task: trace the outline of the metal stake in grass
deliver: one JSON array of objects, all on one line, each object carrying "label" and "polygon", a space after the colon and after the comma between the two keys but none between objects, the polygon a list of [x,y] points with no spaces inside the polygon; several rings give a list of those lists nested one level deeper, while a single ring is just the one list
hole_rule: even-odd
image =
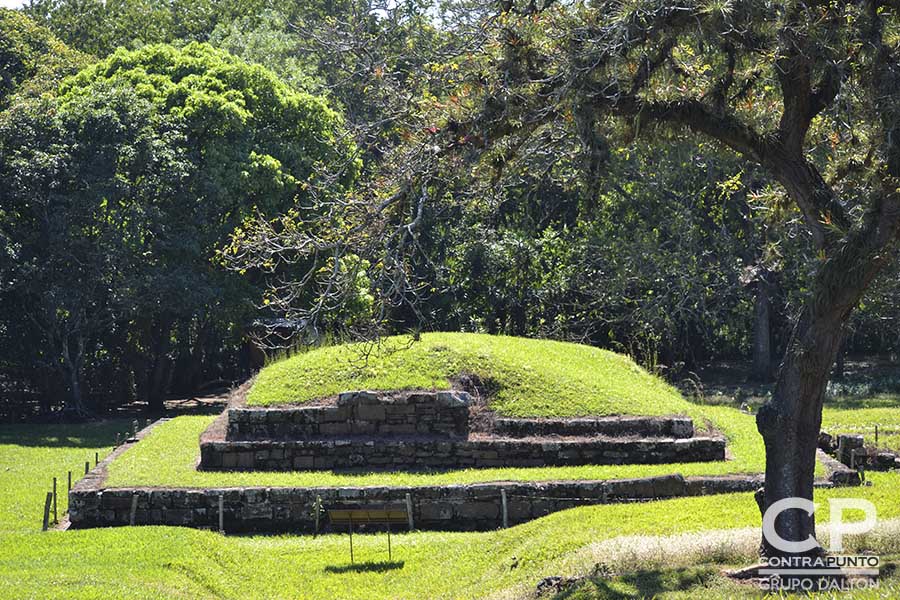
[{"label": "metal stake in grass", "polygon": [[352,536],[353,534],[353,528],[352,513],[351,511],[349,518],[349,533],[350,551],[351,565],[355,564],[354,563],[353,544]]},{"label": "metal stake in grass", "polygon": [[67,492],[71,492],[72,486],[72,470],[68,471],[68,475]]},{"label": "metal stake in grass", "polygon": [[411,494],[406,492],[405,497],[405,501],[407,510],[408,522],[409,529],[411,532],[414,528],[413,512],[412,509]]},{"label": "metal stake in grass", "polygon": [[58,524],[57,501],[57,478],[53,476],[53,485],[52,489],[53,501],[53,520],[54,524]]},{"label": "metal stake in grass", "polygon": [[321,496],[317,496],[314,505],[315,534],[313,535],[317,536],[319,532],[320,524],[321,502]]},{"label": "metal stake in grass", "polygon": [[53,495],[52,492],[48,492],[45,500],[42,531],[47,531],[49,527],[49,521],[50,509]]},{"label": "metal stake in grass", "polygon": [[90,468],[90,463],[91,462],[87,461],[85,463],[85,475],[88,475]]},{"label": "metal stake in grass", "polygon": [[99,452],[95,452],[95,465],[96,467],[99,463]]}]

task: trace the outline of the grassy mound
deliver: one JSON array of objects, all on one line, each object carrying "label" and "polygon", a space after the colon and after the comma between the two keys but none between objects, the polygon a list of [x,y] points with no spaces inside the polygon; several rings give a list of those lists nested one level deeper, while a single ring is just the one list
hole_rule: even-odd
[{"label": "grassy mound", "polygon": [[405,336],[387,338],[379,349],[356,344],[320,348],[273,364],[262,370],[249,394],[248,404],[258,406],[305,402],[351,390],[447,389],[461,375],[475,375],[491,394],[491,407],[499,413],[510,416],[559,417],[624,414],[651,415],[688,413],[689,405],[674,388],[644,370],[626,356],[583,345],[553,341],[467,333],[434,333],[423,335],[418,343]]}]

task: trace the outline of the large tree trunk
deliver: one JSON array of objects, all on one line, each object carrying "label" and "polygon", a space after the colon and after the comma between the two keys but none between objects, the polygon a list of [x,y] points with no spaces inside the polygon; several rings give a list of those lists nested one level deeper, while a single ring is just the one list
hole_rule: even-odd
[{"label": "large tree trunk", "polygon": [[63,335],[60,347],[60,358],[59,369],[67,389],[67,393],[63,411],[65,415],[78,419],[87,416],[88,412],[84,404],[81,377],[81,369],[84,351],[84,341],[81,335],[77,337],[73,348],[68,336]]},{"label": "large tree trunk", "polygon": [[[830,374],[842,342],[844,325],[875,277],[892,255],[887,249],[897,234],[897,221],[889,221],[885,226],[870,233],[864,230],[846,240],[821,266],[815,280],[810,298],[791,336],[778,376],[773,396],[760,410],[757,416],[757,427],[764,440],[766,451],[766,468],[764,493],[760,504],[763,511],[779,500],[790,498],[812,499],[817,442],[821,424],[824,395]],[[783,513],[775,522],[777,533],[786,541],[802,542],[815,535],[815,517],[794,509]],[[768,555],[787,555],[764,540],[763,551]]]},{"label": "large tree trunk", "polygon": [[[765,510],[776,501],[791,497],[812,499],[818,434],[820,430],[824,395],[830,371],[840,347],[842,320],[813,320],[805,314],[797,326],[780,370],[772,399],[761,408],[757,416],[757,426],[764,440],[766,451],[765,491],[761,509]],[[783,539],[799,542],[815,536],[815,517],[799,509],[783,512],[776,522],[776,530]],[[785,554],[763,539],[763,552],[768,556]]]},{"label": "large tree trunk", "polygon": [[761,278],[756,284],[756,290],[753,342],[752,371],[751,375],[754,380],[765,382],[769,381],[772,375],[771,317],[771,293],[769,284]]},{"label": "large tree trunk", "polygon": [[163,414],[165,410],[164,402],[168,387],[171,370],[171,359],[169,355],[171,348],[171,319],[163,318],[157,323],[152,350],[152,366],[148,378],[147,400],[149,413],[153,415]]}]

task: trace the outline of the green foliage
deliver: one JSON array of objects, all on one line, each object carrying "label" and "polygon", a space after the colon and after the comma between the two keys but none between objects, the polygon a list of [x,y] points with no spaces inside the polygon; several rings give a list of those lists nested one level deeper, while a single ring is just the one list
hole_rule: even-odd
[{"label": "green foliage", "polygon": [[268,10],[259,16],[244,15],[229,23],[219,23],[210,36],[209,43],[249,62],[262,65],[276,73],[282,80],[296,89],[315,92],[325,87],[316,74],[317,66],[311,53],[305,50],[306,40],[289,30],[288,19],[279,12]]},{"label": "green foliage", "polygon": [[[797,266],[804,240],[793,225],[783,226],[769,220],[766,207],[752,205],[743,184],[753,180],[755,173],[743,173],[735,163],[712,152],[696,153],[682,139],[676,138],[659,150],[632,146],[609,155],[604,176],[588,188],[572,181],[571,171],[577,170],[576,157],[537,149],[505,164],[501,184],[479,189],[485,196],[472,195],[463,208],[454,207],[457,197],[429,212],[428,229],[423,236],[430,263],[442,266],[423,275],[437,292],[427,302],[431,318],[443,327],[578,339],[631,354],[648,367],[688,365],[692,367],[710,357],[747,354],[752,337],[756,271],[783,285],[775,296],[774,324],[808,278]],[[531,173],[549,170],[542,179]],[[467,185],[488,186],[483,180]]]},{"label": "green foliage", "polygon": [[147,44],[197,40],[203,42],[215,26],[219,18],[233,19],[236,11],[242,6],[247,10],[260,9],[264,3],[239,0],[232,2],[215,2],[208,0],[36,0],[24,9],[29,15],[46,25],[69,45],[102,58],[120,46],[131,47]]},{"label": "green foliage", "polygon": [[63,77],[74,73],[89,62],[87,57],[68,48],[47,29],[37,24],[21,12],[0,8],[0,108],[7,104],[8,97],[28,80],[34,79],[30,86],[35,92],[53,87]]},{"label": "green foliage", "polygon": [[[6,286],[10,305],[40,325],[35,340],[45,363],[62,371],[62,386],[77,405],[85,373],[102,381],[112,371],[116,395],[135,393],[158,404],[168,387],[176,351],[190,361],[187,388],[198,385],[205,339],[219,352],[224,340],[240,344],[240,324],[261,294],[245,279],[212,265],[216,252],[236,226],[251,215],[285,212],[303,197],[305,184],[328,162],[356,164],[352,144],[341,136],[341,118],[320,99],[292,89],[264,68],[248,64],[208,45],[192,44],[180,49],[159,44],[134,51],[121,50],[63,82],[58,94],[15,102],[0,118],[0,168],[8,185],[1,191],[0,240],[4,240],[0,263],[12,285]],[[333,194],[352,182],[355,169],[349,168],[342,182],[332,182]],[[126,390],[133,377],[136,389]]]},{"label": "green foliage", "polygon": [[[299,186],[324,164],[353,152],[347,141],[340,139],[341,118],[319,98],[292,90],[267,69],[247,63],[209,45],[193,43],[179,49],[166,45],[147,46],[137,51],[119,50],[108,58],[84,70],[63,84],[60,93],[63,104],[74,98],[92,93],[92,86],[102,81],[125,82],[140,96],[152,102],[158,110],[183,120],[189,142],[198,155],[195,159],[205,171],[199,176],[203,183],[208,201],[216,200],[221,203],[217,208],[226,215],[236,212],[235,217],[246,216],[254,206],[260,209],[287,208],[299,191]],[[225,193],[226,199],[217,199],[217,195]],[[347,182],[355,173],[350,169]]]},{"label": "green foliage", "polygon": [[0,192],[2,237],[8,241],[0,249],[0,272],[7,283],[2,290],[7,319],[25,318],[32,324],[32,345],[39,358],[25,355],[39,389],[53,381],[68,394],[70,410],[82,410],[82,369],[97,340],[133,302],[136,291],[132,278],[144,258],[149,226],[146,217],[156,199],[174,194],[189,168],[179,147],[184,142],[169,118],[156,114],[150,103],[125,86],[105,84],[96,86],[92,94],[74,98],[66,104],[51,96],[15,102],[0,118],[0,171],[6,184]]}]

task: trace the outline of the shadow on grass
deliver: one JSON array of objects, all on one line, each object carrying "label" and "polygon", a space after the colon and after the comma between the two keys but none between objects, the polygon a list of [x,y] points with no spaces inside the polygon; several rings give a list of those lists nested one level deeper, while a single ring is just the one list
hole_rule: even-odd
[{"label": "shadow on grass", "polygon": [[340,574],[351,572],[385,572],[393,570],[402,569],[405,563],[404,561],[372,561],[368,562],[337,566],[331,565],[325,567],[324,571],[328,573]]},{"label": "shadow on grass", "polygon": [[4,425],[0,426],[0,445],[12,445],[36,447],[75,448],[98,448],[113,445],[117,433],[125,433],[130,427],[130,421],[122,420],[105,420],[76,424],[50,424]]},{"label": "shadow on grass", "polygon": [[[641,571],[608,579],[600,577],[594,577],[572,588],[565,590],[552,598],[556,600],[626,600],[651,599],[658,597],[665,593],[674,592],[687,592],[706,585],[717,574],[715,569],[702,567],[676,570],[661,570]],[[702,597],[702,590],[695,590],[697,597]]]}]

